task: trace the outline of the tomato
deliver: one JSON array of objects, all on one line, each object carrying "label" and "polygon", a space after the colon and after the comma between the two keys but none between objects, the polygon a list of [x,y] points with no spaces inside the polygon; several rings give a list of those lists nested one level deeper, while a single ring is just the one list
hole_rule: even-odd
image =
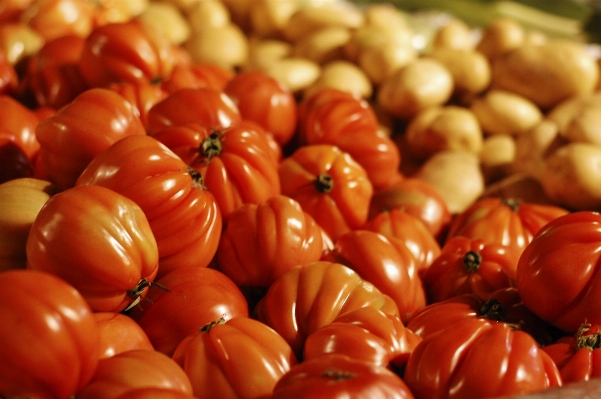
[{"label": "tomato", "polygon": [[447,241],[442,248],[440,255],[434,260],[423,276],[423,280],[429,303],[437,302],[466,293],[472,293],[485,298],[498,289],[515,286],[515,272],[520,254],[517,249],[493,243],[486,243],[480,239],[472,239],[461,236],[455,236]]},{"label": "tomato", "polygon": [[540,317],[569,333],[575,333],[584,320],[593,325],[601,323],[601,276],[598,272],[601,263],[599,257],[601,253],[601,214],[588,211],[581,211],[560,216],[541,228],[524,250],[517,265],[517,287],[521,293],[524,304]]},{"label": "tomato", "polygon": [[3,211],[0,215],[0,272],[11,269],[26,268],[26,242],[32,225],[40,210],[50,197],[58,192],[58,188],[49,182],[32,178],[19,178],[0,184],[0,207]]},{"label": "tomato", "polygon": [[4,52],[0,52],[0,95],[13,95],[16,91],[18,87],[19,83],[19,78],[15,69],[13,65],[9,62],[7,58],[4,54]]},{"label": "tomato", "polygon": [[379,366],[388,367],[395,371],[403,366],[414,347],[420,342],[421,338],[411,330],[405,327],[398,316],[387,314],[373,307],[363,307],[341,314],[330,323],[318,329],[309,335],[305,341],[303,352],[303,361],[320,357],[326,354],[338,353]]},{"label": "tomato", "polygon": [[338,263],[318,261],[307,264],[294,266],[272,283],[264,297],[259,301],[254,309],[254,317],[273,328],[290,344],[298,358],[301,358],[304,342],[308,335],[332,321],[341,314],[362,307],[373,307],[389,314],[398,315],[398,306],[389,296],[384,294],[368,281],[362,279],[358,274],[348,267]]},{"label": "tomato", "polygon": [[401,318],[405,323],[412,314],[426,306],[426,294],[417,270],[415,258],[409,249],[403,245],[395,246],[383,235],[367,230],[357,229],[343,234],[335,241],[333,250],[325,253],[321,260],[340,263],[349,267],[359,274],[363,279],[370,282],[381,291],[391,297],[398,306]]},{"label": "tomato", "polygon": [[469,238],[479,238],[488,243],[493,243],[516,248],[521,252],[540,228],[557,217],[567,214],[569,210],[556,206],[522,202],[510,199],[493,198],[481,198],[455,218],[449,229],[447,239],[459,235],[465,236]]},{"label": "tomato", "polygon": [[241,114],[232,99],[221,90],[205,87],[200,88],[183,88],[170,94],[163,100],[153,106],[148,112],[148,134],[154,135],[165,128],[173,126],[179,126],[191,124],[198,124],[205,128],[213,130],[221,130],[236,126],[242,119]]},{"label": "tomato", "polygon": [[216,270],[209,268],[188,267],[175,269],[157,280],[155,285],[151,285],[147,296],[136,306],[132,308],[129,314],[145,331],[156,350],[166,354],[172,356],[178,344],[186,337],[197,332],[201,328],[208,323],[218,319],[223,316],[226,320],[240,316],[248,317],[248,307],[245,297],[236,285],[224,274]]},{"label": "tomato", "polygon": [[362,228],[371,231],[382,234],[395,246],[404,246],[410,250],[416,260],[416,267],[421,277],[441,251],[440,245],[431,233],[420,219],[400,208],[395,208],[388,211],[381,212],[367,222]]},{"label": "tomato", "polygon": [[236,126],[221,130],[216,130],[196,124],[167,127],[152,136],[171,149],[187,163],[199,172],[207,189],[214,195],[225,221],[229,218],[230,214],[244,203],[259,204],[280,193],[280,182],[276,163],[273,152],[263,132],[250,125],[240,122]]},{"label": "tomato", "polygon": [[173,269],[183,267],[207,267],[215,255],[219,244],[222,228],[222,218],[220,210],[212,193],[206,190],[201,179],[180,158],[154,138],[146,135],[135,135],[126,137],[113,144],[91,161],[81,174],[76,182],[76,186],[95,185],[106,187],[134,201],[144,212],[157,243],[159,256],[159,267],[157,276],[161,277]]},{"label": "tomato", "polygon": [[73,187],[78,177],[92,159],[121,138],[132,135],[145,135],[145,130],[143,124],[130,103],[118,94],[110,90],[101,88],[95,88],[86,91],[78,96],[69,104],[61,109],[54,115],[40,122],[35,130],[35,134],[40,144],[40,155],[46,170],[52,181],[64,189]]},{"label": "tomato", "polygon": [[277,195],[258,205],[252,204],[242,205],[231,214],[226,227],[222,233],[217,254],[217,268],[232,279],[238,286],[267,288],[274,281],[293,266],[318,261],[321,257],[323,248],[322,231],[311,216],[302,210],[299,203],[283,195]]},{"label": "tomato", "polygon": [[543,350],[551,357],[558,367],[563,383],[569,383],[581,381],[587,381],[593,378],[601,377],[601,335],[601,327],[597,325],[593,326],[587,323],[583,323],[575,334],[571,336],[561,338],[554,343],[543,347]]},{"label": "tomato", "polygon": [[144,349],[133,349],[100,360],[91,381],[77,394],[77,398],[84,399],[113,399],[130,390],[146,387],[166,388],[186,394],[192,394],[192,388],[189,378],[178,364],[168,356],[156,351]]},{"label": "tomato", "polygon": [[388,186],[375,191],[370,203],[369,219],[372,219],[381,212],[396,209],[400,209],[418,218],[427,228],[440,244],[443,242],[452,218],[451,214],[444,199],[432,185],[425,181],[416,177],[409,177],[397,179]]},{"label": "tomato", "polygon": [[378,366],[340,354],[331,354],[304,361],[294,366],[279,380],[274,389],[271,399],[344,399],[348,398],[367,399],[414,399],[413,394],[401,378],[384,366]]},{"label": "tomato", "polygon": [[246,317],[235,317],[226,321],[222,318],[206,325],[198,332],[190,335],[180,342],[172,358],[184,369],[192,383],[194,395],[199,398],[259,398],[269,396],[278,380],[298,361],[287,342],[275,331],[259,321]]},{"label": "tomato", "polygon": [[36,127],[40,121],[38,117],[34,112],[27,108],[11,96],[5,94],[0,96],[0,139],[9,139],[19,146],[27,156],[29,160],[33,160],[40,148],[40,144],[36,137]]},{"label": "tomato", "polygon": [[409,357],[404,373],[404,380],[416,397],[427,398],[480,398],[519,394],[543,390],[552,387],[561,386],[562,382],[556,365],[531,336],[504,323],[492,323],[486,319],[472,318],[460,321],[437,333],[426,336],[414,349]]},{"label": "tomato", "polygon": [[90,3],[77,0],[34,0],[20,16],[20,20],[26,24],[48,41],[66,35],[76,35],[82,37],[89,35],[92,29],[92,19],[93,9]]},{"label": "tomato", "polygon": [[49,272],[63,278],[81,292],[94,311],[122,311],[133,301],[144,295],[157,273],[159,259],[156,241],[143,211],[135,202],[107,188],[96,186],[79,186],[61,192],[51,197],[40,210],[31,227],[26,244],[27,268]]},{"label": "tomato", "polygon": [[298,115],[297,104],[293,93],[279,81],[262,71],[246,71],[239,73],[229,81],[223,90],[236,104],[243,118],[256,122],[268,131],[272,133],[278,143],[283,146],[289,142],[296,131]]},{"label": "tomato", "polygon": [[171,45],[167,39],[143,23],[135,20],[124,22],[119,22],[104,24],[93,29],[86,39],[78,65],[85,82],[91,87],[106,87],[113,83],[124,81],[141,81],[156,82],[166,78],[171,74],[175,63],[175,57]]},{"label": "tomato", "polygon": [[350,154],[366,171],[375,189],[389,185],[390,181],[396,178],[399,173],[401,158],[400,152],[395,142],[387,135],[379,129],[379,123],[374,111],[366,100],[356,97],[350,93],[337,89],[329,88],[321,90],[299,104],[299,133],[301,144],[329,144],[338,146],[341,150]]},{"label": "tomato", "polygon": [[168,93],[172,93],[180,89],[187,88],[191,89],[204,88],[209,88],[223,91],[227,83],[235,76],[234,72],[217,64],[207,63],[203,63],[188,65],[181,63],[177,63],[174,67],[170,76],[161,82],[161,87]]},{"label": "tomato", "polygon": [[12,22],[16,21],[23,11],[32,4],[34,0],[6,0],[2,2],[2,7],[0,7],[0,22]]},{"label": "tomato", "polygon": [[97,324],[100,337],[99,351],[101,359],[110,357],[126,351],[138,349],[155,350],[143,329],[131,318],[121,313],[111,312],[96,312],[93,314]]},{"label": "tomato", "polygon": [[298,149],[291,155],[282,160],[278,169],[281,186],[281,193],[299,202],[304,211],[311,215],[330,237],[334,241],[341,235],[349,231],[363,226],[367,220],[369,204],[373,191],[373,187],[364,169],[347,153],[332,145],[321,144],[304,146]]},{"label": "tomato", "polygon": [[0,138],[0,184],[14,179],[21,178],[33,177],[34,169],[32,162],[18,145],[13,141],[7,138]]},{"label": "tomato", "polygon": [[154,105],[166,98],[167,94],[161,87],[160,85],[145,81],[138,81],[134,82],[124,82],[114,83],[108,86],[109,89],[118,93],[124,98],[133,106],[136,113],[140,118],[143,125],[147,127],[148,121],[148,112]]},{"label": "tomato", "polygon": [[99,337],[96,323],[89,306],[80,293],[62,279],[47,273],[29,270],[12,270],[0,273],[0,356],[0,391],[3,397],[69,398],[90,381],[98,363],[98,347]]},{"label": "tomato", "polygon": [[143,387],[137,388],[130,389],[114,399],[198,399],[191,394],[186,393],[168,388],[152,387]]}]

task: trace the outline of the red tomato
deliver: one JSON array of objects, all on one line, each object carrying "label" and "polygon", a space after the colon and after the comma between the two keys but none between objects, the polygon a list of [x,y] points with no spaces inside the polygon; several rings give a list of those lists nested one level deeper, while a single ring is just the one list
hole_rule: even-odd
[{"label": "red tomato", "polygon": [[259,321],[246,317],[235,317],[226,321],[222,318],[206,325],[199,332],[192,334],[181,341],[172,357],[182,367],[191,380],[194,395],[200,399],[223,398],[260,398],[269,396],[278,380],[298,361],[287,342],[275,331]]},{"label": "red tomato", "polygon": [[68,105],[62,108],[54,115],[40,122],[35,130],[36,136],[40,143],[40,155],[46,170],[52,180],[63,189],[73,187],[78,177],[92,159],[121,138],[132,135],[145,135],[145,130],[143,124],[130,103],[117,93],[107,89],[97,88],[85,91],[77,97]]},{"label": "red tomato", "polygon": [[124,393],[114,399],[199,399],[191,394],[186,393],[168,388],[152,387],[143,387],[141,388],[136,388],[125,391]]},{"label": "red tomato", "polygon": [[42,47],[35,53],[26,60],[25,71],[26,76],[40,71],[48,67],[55,67],[63,65],[76,65],[80,58],[85,42],[85,37],[74,34],[62,35],[54,39],[45,41]]},{"label": "red tomato", "polygon": [[98,363],[98,350],[99,336],[96,323],[89,306],[79,292],[63,280],[51,274],[29,270],[13,270],[0,273],[0,368],[0,391],[4,397],[70,398],[90,381]]},{"label": "red tomato", "polygon": [[324,326],[330,323],[339,315],[358,308],[370,306],[383,311],[384,313],[398,315],[398,308],[394,301],[351,269],[341,264],[324,261],[319,261],[293,267],[273,282],[266,294],[255,307],[254,312],[256,318],[273,328],[290,344],[298,358],[301,358],[304,342],[307,336]]},{"label": "red tomato", "polygon": [[158,82],[170,76],[175,63],[175,58],[171,44],[166,38],[139,21],[131,20],[132,21],[110,23],[97,27],[87,36],[78,65],[86,83],[91,87],[106,87],[113,83],[124,81],[137,81]]},{"label": "red tomato", "polygon": [[281,145],[287,144],[292,138],[296,130],[298,115],[296,100],[293,93],[279,81],[262,71],[248,71],[239,73],[229,81],[223,90],[236,104],[243,118],[254,121],[273,134],[277,142]]},{"label": "red tomato", "polygon": [[204,88],[184,88],[171,93],[163,100],[153,106],[148,112],[148,134],[153,135],[168,127],[198,124],[206,129],[219,130],[235,127],[242,119],[238,109],[230,97],[220,90],[202,87]]},{"label": "red tomato", "polygon": [[413,177],[396,179],[387,187],[376,190],[371,200],[370,206],[369,219],[372,219],[382,212],[396,209],[400,209],[418,218],[439,242],[443,242],[452,218],[451,214],[444,199],[432,185],[423,180]]},{"label": "red tomato", "polygon": [[221,130],[215,130],[196,124],[167,127],[152,136],[168,147],[199,172],[207,189],[213,194],[226,221],[231,213],[245,203],[259,204],[280,193],[280,182],[276,162],[271,148],[262,131],[255,129],[253,125],[239,123],[234,127]]},{"label": "red tomato", "polygon": [[13,22],[17,21],[22,12],[33,3],[34,0],[4,0],[2,3],[2,7],[0,7],[0,22]]},{"label": "red tomato", "polygon": [[97,324],[100,337],[99,351],[101,359],[110,357],[123,352],[136,349],[155,350],[143,329],[131,318],[121,313],[111,312],[95,312],[94,317]]},{"label": "red tomato", "polygon": [[299,125],[298,130],[301,143],[306,144],[329,144],[338,146],[341,150],[350,154],[366,171],[370,180],[375,188],[386,187],[389,182],[397,177],[401,161],[400,151],[393,140],[379,129],[379,124],[376,114],[367,101],[342,90],[327,88],[320,91],[302,102],[299,106]]},{"label": "red tomato", "polygon": [[148,121],[148,112],[154,105],[166,98],[167,94],[161,87],[160,85],[145,81],[139,81],[135,82],[124,82],[114,83],[109,86],[109,89],[118,93],[130,103],[139,117],[143,125],[147,127]]},{"label": "red tomato", "polygon": [[381,399],[413,399],[414,397],[411,391],[400,377],[385,367],[337,354],[331,354],[301,362],[296,365],[278,381],[270,399],[337,399],[358,398]]},{"label": "red tomato", "polygon": [[498,289],[515,286],[515,272],[520,254],[517,249],[493,243],[486,243],[480,239],[472,239],[461,236],[457,236],[448,240],[444,245],[440,254],[432,263],[422,276],[429,303],[437,302],[466,293],[472,293],[478,296],[485,298]]},{"label": "red tomato", "polygon": [[[16,91],[18,87],[19,83],[19,79],[16,71],[14,67],[8,60],[4,53],[5,52],[0,52],[0,95],[13,95]],[[0,16],[2,12],[0,9]]]},{"label": "red tomato", "polygon": [[392,298],[398,306],[401,320],[405,323],[411,315],[426,306],[426,294],[420,278],[417,272],[416,260],[410,250],[404,245],[395,246],[383,235],[367,230],[353,230],[341,235],[335,242],[333,250],[325,253],[321,260],[340,263],[349,267],[359,274],[363,279],[370,282],[381,291]]},{"label": "red tomato", "polygon": [[347,153],[332,145],[304,145],[282,161],[279,167],[279,176],[281,184],[281,193],[299,202],[304,211],[311,215],[330,237],[334,241],[341,235],[347,232],[361,227],[366,223],[368,214],[369,204],[373,191],[373,187],[364,169]]},{"label": "red tomato", "polygon": [[474,239],[481,239],[488,243],[494,243],[511,247],[516,247],[520,253],[540,228],[557,217],[567,214],[567,210],[558,206],[529,203],[522,202],[510,199],[492,198],[482,198],[456,217],[450,226],[447,239],[459,235]]},{"label": "red tomato", "polygon": [[219,271],[209,268],[190,267],[175,269],[156,281],[157,284],[151,286],[147,296],[136,306],[132,308],[129,314],[144,329],[156,350],[166,354],[172,356],[178,344],[186,337],[195,333],[206,324],[223,316],[226,320],[240,316],[248,317],[248,306],[245,298],[239,289],[229,278]]},{"label": "red tomato", "polygon": [[227,225],[221,236],[217,253],[217,267],[238,285],[246,287],[267,287],[280,276],[294,266],[318,261],[321,257],[323,248],[322,231],[311,216],[302,210],[298,202],[281,195],[277,195],[258,205],[252,204],[243,205],[230,214]]},{"label": "red tomato", "polygon": [[81,292],[94,311],[122,311],[132,302],[145,294],[149,284],[153,281],[158,269],[158,248],[147,219],[141,208],[131,200],[109,189],[98,186],[78,186],[56,194],[50,198],[39,212],[31,228],[26,244],[27,268],[49,272],[63,278]]},{"label": "red tomato", "polygon": [[396,208],[388,211],[381,212],[367,222],[362,229],[373,231],[382,234],[395,246],[403,246],[409,249],[415,258],[417,270],[421,277],[441,251],[440,245],[422,221],[413,215],[400,208]]},{"label": "red tomato", "polygon": [[0,96],[0,138],[5,139],[9,139],[19,146],[31,161],[37,155],[40,145],[36,137],[36,127],[40,120],[36,113],[27,108],[11,96],[5,94]]},{"label": "red tomato", "polygon": [[569,333],[575,333],[584,320],[594,325],[601,324],[601,277],[599,273],[601,249],[601,213],[581,211],[560,216],[541,228],[524,250],[519,260],[517,268],[517,287],[521,293],[524,304],[540,317]]},{"label": "red tomato", "polygon": [[75,186],[94,185],[106,187],[134,201],[145,213],[157,243],[159,256],[159,278],[175,268],[186,267],[207,267],[217,251],[222,231],[222,218],[220,210],[212,193],[206,190],[201,179],[176,155],[154,138],[144,135],[135,135],[121,139],[94,158],[78,178]]},{"label": "red tomato", "polygon": [[385,313],[372,307],[363,307],[341,314],[330,323],[318,329],[307,337],[303,351],[303,361],[320,357],[326,354],[338,353],[379,366],[388,367],[396,371],[403,366],[414,347],[420,342],[421,338],[411,330],[405,327],[399,317]]},{"label": "red tomato", "polygon": [[571,336],[561,338],[554,343],[543,347],[543,350],[551,357],[558,367],[563,383],[569,383],[581,381],[587,381],[593,378],[601,377],[601,327],[597,325],[593,326],[587,323],[583,323],[575,334]]},{"label": "red tomato", "polygon": [[74,0],[34,0],[20,16],[20,20],[26,24],[48,41],[66,35],[76,35],[82,37],[89,35],[92,29],[92,21],[93,9],[91,3]]},{"label": "red tomato", "polygon": [[165,388],[191,395],[192,391],[190,380],[183,370],[176,362],[166,355],[156,351],[144,349],[136,349],[120,353],[100,360],[92,379],[76,396],[81,399],[114,399],[130,390],[150,387]]},{"label": "red tomato", "polygon": [[33,166],[32,162],[18,145],[13,141],[7,138],[0,138],[0,184],[15,179],[20,178],[33,177]]},{"label": "red tomato", "polygon": [[551,359],[531,336],[504,323],[492,323],[486,319],[471,318],[460,321],[438,333],[427,336],[415,347],[408,360],[404,373],[404,380],[416,397],[429,398],[481,398],[528,393],[562,385],[558,369]]},{"label": "red tomato", "polygon": [[235,76],[233,71],[226,69],[219,65],[210,63],[204,63],[189,65],[179,63],[174,66],[173,71],[169,77],[161,82],[161,87],[168,93],[172,93],[180,89],[187,88],[189,89],[208,88],[219,90],[223,90],[228,82]]}]

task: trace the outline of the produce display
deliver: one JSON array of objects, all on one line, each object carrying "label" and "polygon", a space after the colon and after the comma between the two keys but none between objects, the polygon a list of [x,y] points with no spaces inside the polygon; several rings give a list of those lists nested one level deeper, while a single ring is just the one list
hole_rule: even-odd
[{"label": "produce display", "polygon": [[250,0],[0,0],[0,399],[83,399],[470,398],[515,397],[535,399],[601,395],[601,103],[601,45],[595,44],[595,15],[548,0],[546,11],[516,2],[440,1]]}]

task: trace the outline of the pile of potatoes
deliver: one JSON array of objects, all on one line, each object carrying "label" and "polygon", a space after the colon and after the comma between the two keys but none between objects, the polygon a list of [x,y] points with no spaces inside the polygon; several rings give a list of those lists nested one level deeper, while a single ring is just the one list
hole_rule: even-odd
[{"label": "pile of potatoes", "polygon": [[187,50],[194,62],[213,62],[236,71],[261,70],[280,80],[301,100],[323,87],[333,87],[348,91],[369,101],[379,116],[381,128],[394,138],[402,152],[402,172],[408,176],[419,176],[434,185],[446,200],[451,212],[459,213],[481,196],[500,193],[535,202],[554,203],[573,210],[601,210],[601,86],[598,47],[573,39],[548,37],[544,33],[527,30],[514,20],[500,19],[476,29],[445,13],[431,14],[428,21],[429,30],[416,29],[415,18],[387,3],[360,5],[344,0],[130,0],[122,18],[137,17],[160,30],[173,43]]}]

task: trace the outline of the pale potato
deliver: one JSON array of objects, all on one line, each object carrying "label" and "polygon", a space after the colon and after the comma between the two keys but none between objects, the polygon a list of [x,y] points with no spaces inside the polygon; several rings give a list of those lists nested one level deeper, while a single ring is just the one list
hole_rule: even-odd
[{"label": "pale potato", "polygon": [[530,130],[520,135],[515,138],[515,153],[513,162],[511,166],[513,173],[524,175],[538,179],[542,173],[546,158],[558,148],[568,143],[559,134],[559,126],[553,121],[548,119],[544,119]]},{"label": "pale potato", "polygon": [[527,98],[515,93],[503,90],[493,90],[488,91],[481,97],[474,100],[470,107],[480,122],[483,130],[486,134],[503,134],[518,135],[533,128],[542,120],[543,114],[539,107]]},{"label": "pale potato", "polygon": [[453,77],[454,85],[454,95],[461,96],[479,94],[488,88],[491,82],[491,67],[489,61],[481,52],[470,49],[458,49],[450,47],[439,47],[432,50],[428,55],[440,62],[447,68]]}]

